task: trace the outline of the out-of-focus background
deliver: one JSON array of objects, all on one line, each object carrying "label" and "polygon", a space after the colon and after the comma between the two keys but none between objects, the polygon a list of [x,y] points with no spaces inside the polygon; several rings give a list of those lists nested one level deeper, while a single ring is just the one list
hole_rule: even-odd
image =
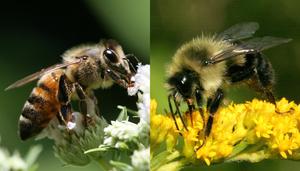
[{"label": "out-of-focus background", "polygon": [[[70,170],[82,170],[82,168],[72,167],[63,167],[61,162],[54,156],[52,148],[52,141],[46,139],[39,141],[30,140],[25,142],[20,141],[17,132],[17,124],[23,105],[36,83],[34,82],[21,88],[5,92],[4,90],[7,86],[20,78],[61,61],[60,55],[66,50],[81,43],[97,43],[102,38],[112,38],[118,41],[122,45],[125,52],[134,54],[144,63],[149,63],[150,43],[150,0],[129,0],[125,1],[113,0],[86,0],[84,1],[7,1],[1,3],[0,8],[0,75],[1,79],[0,86],[0,128],[1,146],[7,147],[12,152],[17,148],[23,155],[28,151],[29,147],[35,144],[43,144],[43,150],[38,159],[39,169],[44,171],[51,170],[61,171]],[[115,85],[111,89],[103,90],[97,90],[96,94],[99,100],[100,109],[105,118],[109,120],[117,117],[118,112],[117,105],[125,105],[132,109],[136,109],[135,97],[128,97],[127,91]],[[96,163],[92,163],[83,169],[90,170],[100,170]]]},{"label": "out-of-focus background", "polygon": [[[269,0],[263,1],[258,0],[246,1],[225,0],[221,1],[207,0],[198,0],[180,1],[166,0],[162,1],[158,0],[151,0],[151,97],[158,101],[158,112],[164,113],[164,109],[167,108],[167,92],[164,87],[166,66],[170,61],[177,48],[179,48],[182,44],[203,33],[215,33],[220,32],[237,23],[249,21],[255,21],[260,24],[260,28],[255,36],[263,36],[267,35],[280,37],[293,38],[292,42],[264,51],[264,54],[268,56],[276,72],[277,83],[275,86],[275,93],[278,98],[285,97],[298,103],[300,102],[299,80],[300,66],[300,12],[299,10],[300,2],[291,0],[281,0],[273,1]],[[187,168],[183,170],[228,170],[233,171],[241,170],[245,171],[250,170],[263,171],[267,170],[280,171],[292,169],[295,170],[300,168],[300,162],[279,160],[269,160],[253,164],[243,162],[239,163],[235,163],[221,164],[208,167],[203,166]],[[261,98],[254,91],[242,86],[229,89],[227,93],[227,97],[235,102],[242,102],[253,99],[255,97]]]}]

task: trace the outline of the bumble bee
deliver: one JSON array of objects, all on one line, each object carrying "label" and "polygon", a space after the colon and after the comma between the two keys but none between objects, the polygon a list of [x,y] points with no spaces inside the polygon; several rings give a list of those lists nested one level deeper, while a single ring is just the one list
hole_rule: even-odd
[{"label": "bumble bee", "polygon": [[92,90],[99,88],[109,88],[114,82],[125,88],[131,87],[134,83],[130,80],[135,71],[133,64],[132,56],[126,55],[124,53],[121,46],[114,40],[102,40],[100,43],[92,45],[82,45],[66,51],[62,57],[64,61],[60,64],[54,65],[26,77],[14,83],[5,89],[8,90],[22,86],[34,80],[39,79],[37,86],[33,89],[22,110],[19,121],[19,134],[21,139],[25,140],[40,133],[45,128],[46,128],[49,122],[56,117],[59,120],[60,124],[67,124],[67,122],[71,120],[72,112],[70,101],[75,98],[79,99],[79,107],[82,114],[86,115],[87,106],[84,99],[91,98],[97,103]]},{"label": "bumble bee", "polygon": [[[188,130],[184,122],[179,109],[179,105],[183,100],[187,105],[190,116],[193,110],[198,109],[200,112],[205,125],[204,135],[207,137],[210,134],[213,122],[213,117],[224,97],[223,91],[226,87],[240,83],[246,83],[250,87],[266,96],[268,101],[276,105],[273,93],[274,77],[274,72],[271,64],[267,58],[262,54],[262,51],[281,44],[291,41],[291,39],[271,37],[270,36],[251,38],[259,27],[258,23],[252,22],[247,22],[234,25],[220,34],[212,36],[204,36],[196,38],[180,47],[172,58],[172,62],[168,67],[166,84],[169,91],[168,101],[170,110],[178,130],[178,125],[175,119],[175,115],[178,114],[183,124],[184,129]],[[209,116],[206,122],[204,117],[203,108],[206,105]],[[173,103],[175,106],[175,111],[173,108]]]}]

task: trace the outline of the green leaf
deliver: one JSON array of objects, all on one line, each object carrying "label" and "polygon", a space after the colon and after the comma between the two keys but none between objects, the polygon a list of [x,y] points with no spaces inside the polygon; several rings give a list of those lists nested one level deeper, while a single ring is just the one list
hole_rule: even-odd
[{"label": "green leaf", "polygon": [[248,142],[244,140],[244,141],[239,142],[237,145],[235,145],[231,154],[228,158],[234,157],[234,156],[238,154],[244,150],[249,146]]},{"label": "green leaf", "polygon": [[133,171],[134,170],[133,167],[125,163],[114,161],[110,161],[110,164],[114,166],[119,170],[128,171]]},{"label": "green leaf", "polygon": [[166,151],[162,152],[157,155],[153,158],[151,160],[150,166],[151,170],[155,170],[159,169],[159,168],[167,163],[172,161],[177,158],[181,156],[180,155],[179,151],[169,152],[170,151]]},{"label": "green leaf", "polygon": [[86,154],[94,152],[104,152],[109,150],[111,148],[107,146],[102,146],[97,148],[96,148],[85,151],[84,154]]},{"label": "green leaf", "polygon": [[33,146],[35,147],[31,147],[28,153],[25,158],[25,162],[29,165],[27,166],[33,166],[33,165],[36,160],[38,156],[41,152],[42,150],[42,146]]},{"label": "green leaf", "polygon": [[121,109],[121,111],[118,117],[117,117],[116,121],[121,121],[126,120],[126,122],[129,118],[127,112],[127,108],[124,106],[118,106],[118,109]]}]

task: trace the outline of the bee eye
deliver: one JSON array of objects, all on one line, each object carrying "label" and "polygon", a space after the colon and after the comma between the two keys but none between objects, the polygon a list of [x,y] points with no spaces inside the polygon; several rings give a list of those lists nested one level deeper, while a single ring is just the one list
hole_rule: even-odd
[{"label": "bee eye", "polygon": [[82,56],[81,59],[86,60],[87,60],[88,56]]},{"label": "bee eye", "polygon": [[106,49],[103,53],[103,54],[109,61],[113,63],[117,63],[118,62],[118,58],[115,52],[111,49]]},{"label": "bee eye", "polygon": [[208,62],[210,61],[206,60],[202,62],[204,63],[203,64],[206,66],[210,63]]}]

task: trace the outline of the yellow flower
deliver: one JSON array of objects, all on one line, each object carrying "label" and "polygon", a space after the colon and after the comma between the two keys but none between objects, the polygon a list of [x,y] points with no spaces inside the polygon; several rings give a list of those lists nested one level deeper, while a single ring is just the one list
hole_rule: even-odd
[{"label": "yellow flower", "polygon": [[150,108],[151,114],[150,122],[151,124],[150,135],[150,139],[151,153],[156,148],[163,142],[166,142],[167,148],[168,150],[172,150],[175,146],[177,142],[177,138],[178,134],[175,126],[173,121],[170,117],[156,114],[156,112],[157,104],[155,100],[151,100],[151,110]]},{"label": "yellow flower", "polygon": [[174,121],[170,115],[162,115],[156,114],[156,102],[151,100],[151,144],[160,144],[167,141],[169,151],[175,150],[181,152],[181,156],[188,161],[194,163],[205,163],[208,165],[219,162],[226,161],[246,160],[252,162],[256,162],[268,158],[295,159],[299,159],[300,153],[300,106],[283,98],[277,102],[276,106],[268,102],[254,99],[250,102],[242,104],[232,104],[218,110],[214,117],[212,128],[209,136],[205,137],[203,131],[209,115],[206,111],[204,123],[201,116],[197,110],[193,111],[192,116],[193,123],[191,123],[191,115],[187,112],[182,116],[188,130],[184,129],[182,122],[178,116],[175,117],[178,124],[179,130],[176,129]]}]

